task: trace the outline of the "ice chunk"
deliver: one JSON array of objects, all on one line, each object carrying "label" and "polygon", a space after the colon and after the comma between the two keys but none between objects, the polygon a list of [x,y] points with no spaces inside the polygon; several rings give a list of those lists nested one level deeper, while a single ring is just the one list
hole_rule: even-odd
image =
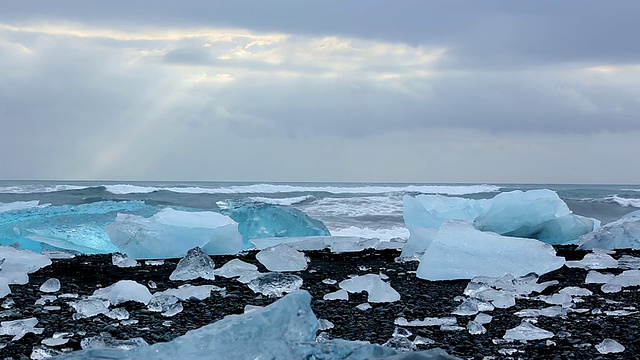
[{"label": "ice chunk", "polygon": [[477,314],[473,321],[477,323],[482,325],[490,323],[492,321],[493,317],[490,315],[482,313],[478,313],[480,314]]},{"label": "ice chunk", "polygon": [[[598,228],[600,224],[598,220],[572,214],[568,207],[555,192],[545,189],[525,191],[519,190],[501,193],[490,199],[475,200],[435,195],[420,195],[415,198],[404,196],[403,214],[407,228],[413,233],[425,228],[437,228],[449,220],[456,220],[470,223],[479,230],[495,232],[502,235],[514,237],[535,238],[547,243],[556,244],[575,242],[581,236]],[[402,254],[408,256],[416,252],[424,251],[429,245],[427,234],[419,234],[415,239],[409,238],[407,245],[410,250]]]},{"label": "ice chunk", "polygon": [[170,276],[170,280],[191,280],[200,278],[213,280],[215,278],[214,271],[215,265],[213,261],[203,250],[198,247],[195,247],[187,252],[186,256],[180,260],[175,269]]},{"label": "ice chunk", "polygon": [[376,303],[381,302],[393,302],[400,299],[400,294],[389,285],[388,283],[384,282],[379,274],[367,274],[342,281],[339,285],[340,288],[352,293],[356,293],[364,291],[368,292],[368,302],[372,302]]},{"label": "ice chunk", "polygon": [[238,223],[238,229],[242,236],[246,247],[249,248],[249,240],[261,238],[284,237],[325,236],[330,235],[330,232],[322,222],[311,218],[301,211],[292,207],[261,203],[238,201],[232,202],[228,200],[226,209],[222,209],[221,212],[227,215]]},{"label": "ice chunk", "polygon": [[69,337],[73,336],[73,333],[67,332],[57,332],[53,334],[51,338],[43,339],[41,343],[48,346],[58,346],[66,344],[69,341]]},{"label": "ice chunk", "polygon": [[[0,299],[4,298],[7,295],[11,293],[11,289],[9,287],[9,281],[7,278],[1,277],[0,277]],[[3,302],[3,306],[4,308],[4,304]]]},{"label": "ice chunk", "polygon": [[558,306],[552,306],[554,307],[549,307],[541,309],[527,309],[521,310],[515,313],[515,315],[521,317],[525,317],[536,318],[541,316],[548,317],[560,317],[564,318],[567,316],[568,310],[562,307]]},{"label": "ice chunk", "polygon": [[39,290],[43,292],[50,293],[56,292],[60,290],[61,285],[60,281],[56,278],[51,278],[47,280],[40,286]]},{"label": "ice chunk", "polygon": [[159,295],[157,294],[152,297],[147,305],[148,309],[153,312],[163,312],[168,310],[170,306],[177,303],[180,299],[174,295],[166,294],[161,294]]},{"label": "ice chunk", "polygon": [[237,223],[225,215],[213,212],[195,212],[179,211],[167,208],[148,218],[136,215],[119,213],[114,222],[106,226],[106,231],[113,243],[131,259],[157,259],[183,257],[190,248],[199,247],[207,254],[235,254],[243,250],[241,237],[237,230]]},{"label": "ice chunk", "polygon": [[260,250],[280,244],[286,244],[295,249],[300,251],[307,250],[319,250],[327,248],[336,253],[351,252],[357,252],[371,248],[376,248],[379,243],[379,239],[372,239],[350,236],[310,236],[306,237],[271,238],[255,239],[251,239],[251,244]]},{"label": "ice chunk", "polygon": [[301,271],[307,269],[307,262],[304,254],[296,250],[285,244],[281,244],[260,251],[256,255],[256,259],[266,267],[270,271]]},{"label": "ice chunk", "polygon": [[566,264],[569,267],[583,268],[588,270],[597,269],[618,268],[618,261],[609,255],[605,253],[597,252],[593,252],[585,255],[583,259],[579,261],[567,261]]},{"label": "ice chunk", "polygon": [[361,311],[364,311],[369,310],[373,307],[367,302],[360,304],[356,306],[357,309]]},{"label": "ice chunk", "polygon": [[603,354],[624,352],[625,351],[625,347],[618,342],[612,339],[606,338],[600,343],[595,346],[599,353]]},{"label": "ice chunk", "polygon": [[50,259],[43,255],[27,250],[19,250],[12,247],[4,246],[0,246],[0,260],[4,259],[0,266],[0,277],[6,278],[9,284],[18,284],[25,285],[28,281],[28,275],[26,274],[32,273],[52,263]]},{"label": "ice chunk", "polygon": [[407,338],[413,334],[410,331],[402,328],[395,328],[391,338],[386,342],[382,345],[384,346],[392,348],[402,352],[412,352],[418,349],[412,341]]},{"label": "ice chunk", "polygon": [[233,259],[214,271],[215,274],[226,278],[238,277],[244,275],[255,273],[259,269],[255,265],[244,262],[238,259]]},{"label": "ice chunk", "polygon": [[180,303],[177,303],[170,305],[160,314],[166,317],[171,317],[183,311],[183,305]]},{"label": "ice chunk", "polygon": [[77,314],[74,314],[74,319],[77,319],[87,317],[91,317],[95,316],[99,314],[104,314],[108,313],[109,301],[100,299],[85,299],[72,302],[68,304],[75,310]]},{"label": "ice chunk", "polygon": [[559,293],[563,293],[567,294],[571,296],[581,296],[579,297],[586,296],[590,296],[594,294],[589,290],[584,288],[572,286],[568,287],[566,287],[560,290]]},{"label": "ice chunk", "polygon": [[0,335],[5,335],[14,336],[12,341],[16,341],[20,339],[28,333],[41,334],[44,329],[42,328],[35,328],[38,322],[37,318],[27,318],[27,319],[8,321],[4,321],[0,322]]},{"label": "ice chunk", "polygon": [[122,308],[116,308],[112,310],[111,309],[108,313],[104,314],[111,319],[120,320],[127,320],[130,316],[130,314],[126,309]]},{"label": "ice chunk", "polygon": [[618,260],[618,264],[621,269],[630,270],[636,270],[640,269],[640,258],[638,257],[631,256],[627,255],[623,255]]},{"label": "ice chunk", "polygon": [[587,274],[585,281],[586,284],[598,283],[602,283],[602,284],[606,283],[615,277],[615,275],[608,273],[602,273],[595,271],[589,271]]},{"label": "ice chunk", "polygon": [[616,249],[623,248],[640,249],[640,210],[628,214],[618,220],[605,225],[596,231],[587,234],[581,237],[579,249]]},{"label": "ice chunk", "polygon": [[[63,354],[63,352],[49,347],[43,346],[34,346],[31,354],[29,358],[32,360],[40,360],[47,359]],[[43,342],[44,344],[44,339]]]},{"label": "ice chunk", "polygon": [[538,340],[550,338],[554,336],[552,332],[539,328],[524,320],[520,325],[512,329],[507,329],[502,339],[509,340],[517,341],[528,340]]},{"label": "ice chunk", "polygon": [[149,347],[148,343],[142,338],[135,338],[124,340],[115,339],[107,333],[101,333],[101,335],[97,336],[90,337],[82,339],[80,343],[82,349],[91,349],[104,348],[117,349],[128,350],[140,347]]},{"label": "ice chunk", "polygon": [[193,298],[200,300],[206,299],[210,296],[212,291],[218,291],[222,292],[226,289],[211,285],[207,285],[195,286],[189,284],[185,284],[180,286],[176,289],[168,289],[164,291],[155,293],[154,297],[162,295],[172,295],[176,297],[181,300],[185,300]]},{"label": "ice chunk", "polygon": [[416,327],[438,326],[447,325],[457,325],[457,319],[454,317],[448,317],[440,318],[426,317],[422,320],[416,320],[408,321],[403,317],[398,317],[394,322],[394,324],[399,326]]},{"label": "ice chunk", "polygon": [[318,320],[319,326],[319,330],[321,331],[328,330],[334,328],[334,324],[330,321],[326,319],[320,319]]},{"label": "ice chunk", "polygon": [[118,253],[113,253],[112,256],[112,264],[116,266],[125,268],[128,267],[135,267],[139,265],[138,262],[133,259],[129,259],[126,254]]},{"label": "ice chunk", "polygon": [[292,292],[300,288],[303,282],[302,278],[296,275],[279,273],[267,273],[259,276],[252,280],[248,284],[249,288],[255,292],[260,293],[269,297],[281,297],[285,293]]},{"label": "ice chunk", "polygon": [[468,330],[470,334],[474,335],[485,334],[487,331],[485,327],[481,324],[475,321],[469,321],[467,325],[467,330]]},{"label": "ice chunk", "polygon": [[482,232],[463,222],[451,221],[443,224],[429,248],[420,259],[420,264],[417,271],[417,276],[423,279],[430,280],[470,279],[476,276],[502,276],[506,274],[521,276],[532,272],[543,274],[562,267],[565,263],[564,258],[555,256],[555,251],[552,246],[532,239],[517,238],[507,237],[492,233]]},{"label": "ice chunk", "polygon": [[147,287],[132,280],[121,280],[105,288],[95,290],[91,298],[108,300],[113,305],[117,305],[123,302],[130,301],[139,302],[146,305],[148,303],[152,296]]},{"label": "ice chunk", "polygon": [[349,296],[347,291],[343,289],[340,289],[340,290],[330,293],[324,295],[323,298],[325,300],[349,300]]}]

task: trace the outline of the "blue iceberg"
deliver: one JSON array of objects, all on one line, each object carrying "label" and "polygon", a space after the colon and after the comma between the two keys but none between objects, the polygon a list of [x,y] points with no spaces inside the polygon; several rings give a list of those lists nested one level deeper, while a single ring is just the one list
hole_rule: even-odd
[{"label": "blue iceberg", "polygon": [[581,238],[580,249],[593,249],[597,248],[604,249],[619,249],[626,248],[640,250],[640,210],[628,214],[618,220],[605,225],[597,231],[586,235]]},{"label": "blue iceberg", "polygon": [[368,343],[339,340],[331,340],[316,342],[316,333],[318,329],[318,321],[310,306],[311,296],[305,291],[295,291],[270,305],[242,315],[230,315],[217,322],[189,332],[169,342],[134,348],[130,350],[114,349],[88,349],[60,356],[56,359],[153,359],[158,360],[189,359],[267,359],[318,359],[329,360],[348,359],[353,360],[376,359],[413,359],[418,360],[457,359],[441,350],[432,350],[421,352],[399,354],[396,350]]},{"label": "blue iceberg", "polygon": [[250,248],[249,240],[261,238],[288,237],[323,236],[329,236],[330,232],[327,228],[321,221],[313,219],[300,210],[287,206],[269,204],[257,202],[228,202],[226,207],[221,210],[222,213],[228,216],[238,223],[238,229],[242,235],[245,247]]},{"label": "blue iceberg", "polygon": [[495,232],[502,235],[514,237],[533,238],[551,244],[562,244],[576,242],[580,237],[597,229],[601,225],[598,220],[573,214],[564,201],[553,191],[546,189],[524,191],[519,190],[498,194],[494,198],[477,200],[442,196],[438,195],[420,195],[414,198],[409,196],[404,196],[404,209],[403,214],[406,226],[411,230],[418,228],[438,228],[447,220],[460,220],[470,223],[478,230]]}]

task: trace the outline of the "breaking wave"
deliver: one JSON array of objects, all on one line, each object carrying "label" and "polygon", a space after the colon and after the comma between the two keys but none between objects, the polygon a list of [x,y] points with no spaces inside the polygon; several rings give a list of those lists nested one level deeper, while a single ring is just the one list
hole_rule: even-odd
[{"label": "breaking wave", "polygon": [[277,205],[289,206],[301,203],[306,201],[315,199],[315,197],[311,195],[302,196],[289,198],[278,198],[256,197],[251,197],[249,198],[251,201],[260,202],[268,204]]},{"label": "breaking wave", "polygon": [[349,226],[351,227],[332,230],[330,230],[332,236],[354,236],[364,238],[376,238],[382,241],[389,241],[395,238],[408,239],[409,235],[409,230],[403,226],[395,226],[391,228],[371,229],[373,228],[362,228],[354,226]]},{"label": "breaking wave", "polygon": [[632,198],[623,198],[616,195],[609,197],[606,198],[606,200],[612,201],[624,207],[631,207],[640,208],[640,199]]},{"label": "breaking wave", "polygon": [[90,186],[68,185],[63,184],[55,185],[47,185],[29,184],[31,185],[7,186],[0,186],[0,193],[9,194],[20,194],[43,193],[49,193],[62,191],[75,190],[80,190],[90,188]]}]

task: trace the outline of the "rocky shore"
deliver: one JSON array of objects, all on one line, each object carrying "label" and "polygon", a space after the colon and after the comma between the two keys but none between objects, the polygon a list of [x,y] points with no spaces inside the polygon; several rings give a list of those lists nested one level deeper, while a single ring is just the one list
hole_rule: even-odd
[{"label": "rocky shore", "polygon": [[[179,259],[166,260],[161,264],[140,262],[140,266],[128,268],[114,266],[110,255],[93,255],[54,260],[53,264],[31,274],[28,285],[11,285],[12,293],[1,300],[0,322],[34,317],[38,319],[37,327],[44,328],[42,334],[30,333],[13,342],[10,336],[0,336],[0,358],[26,359],[34,356],[34,348],[44,348],[41,341],[64,331],[69,341],[65,344],[50,347],[64,352],[80,349],[82,339],[106,333],[116,339],[142,338],[149,344],[168,341],[188,331],[216,321],[229,314],[242,314],[246,305],[265,306],[276,300],[257,294],[239,281],[218,276],[213,280],[174,281],[168,280]],[[621,292],[603,293],[600,284],[585,284],[586,269],[565,267],[539,277],[539,282],[557,280],[559,284],[546,288],[541,295],[548,295],[568,286],[582,287],[591,291],[593,295],[580,297],[583,301],[574,305],[581,311],[570,311],[563,317],[537,317],[534,325],[554,333],[551,339],[506,342],[502,339],[506,331],[519,325],[523,319],[514,313],[523,309],[540,309],[550,306],[536,298],[538,294],[516,301],[516,306],[487,312],[494,318],[485,326],[487,333],[472,336],[465,326],[474,316],[456,316],[457,322],[464,330],[442,330],[438,327],[404,327],[412,333],[406,339],[413,341],[417,336],[425,338],[424,343],[417,342],[417,349],[442,348],[461,358],[477,359],[510,358],[535,359],[593,359],[640,358],[640,292],[637,287],[625,287]],[[325,330],[325,336],[383,344],[389,340],[397,327],[393,322],[400,317],[411,320],[429,317],[448,317],[459,304],[468,281],[425,281],[414,276],[419,262],[397,262],[397,250],[367,251],[337,254],[326,251],[305,252],[310,262],[307,270],[293,273],[303,278],[302,288],[310,292],[313,298],[312,307],[318,318],[329,320],[335,327]],[[194,298],[182,302],[183,311],[170,318],[149,310],[140,303],[129,302],[119,305],[131,314],[127,324],[103,315],[73,320],[74,309],[67,304],[75,299],[63,294],[91,295],[97,288],[108,286],[120,280],[133,280],[144,285],[155,284],[154,293],[184,284],[213,285],[227,289],[221,292],[214,291],[209,298],[198,300]],[[322,300],[325,294],[339,290],[338,283],[352,275],[386,274],[388,283],[402,296],[399,301],[388,303],[372,303],[369,310],[359,310],[356,306],[367,302],[367,293],[350,294],[349,300]],[[235,256],[212,256],[217,268],[235,258],[257,265],[261,271],[267,271],[255,258],[255,251]],[[602,354],[595,348],[606,338],[614,339],[626,347],[623,353]],[[571,260],[580,260],[587,253],[570,246],[556,247],[559,255]],[[42,293],[38,288],[50,277],[61,281],[61,290],[51,294]],[[621,250],[610,255],[616,258],[625,255],[640,256],[640,251]],[[44,295],[57,295],[51,302],[38,301]],[[616,268],[601,271],[619,274],[623,270]]]}]

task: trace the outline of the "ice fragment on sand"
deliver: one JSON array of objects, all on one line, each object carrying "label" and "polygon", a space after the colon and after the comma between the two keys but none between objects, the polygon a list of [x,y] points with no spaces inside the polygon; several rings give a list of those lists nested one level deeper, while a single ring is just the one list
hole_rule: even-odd
[{"label": "ice fragment on sand", "polygon": [[260,293],[269,297],[280,297],[287,293],[292,292],[300,288],[303,282],[302,278],[296,275],[279,273],[267,273],[259,276],[249,282],[248,287],[256,293]]},{"label": "ice fragment on sand", "polygon": [[245,314],[253,311],[258,310],[263,308],[263,306],[259,306],[253,305],[247,304],[249,305],[245,305],[243,312]]},{"label": "ice fragment on sand", "polygon": [[588,270],[597,269],[618,268],[618,261],[616,260],[608,254],[600,252],[595,252],[586,254],[582,260],[578,261],[567,261],[566,264],[568,267],[583,268]]},{"label": "ice fragment on sand", "polygon": [[590,296],[594,294],[589,290],[584,288],[572,286],[569,287],[566,287],[560,290],[559,293],[565,293],[571,296],[581,296],[579,297],[586,296]]},{"label": "ice fragment on sand", "polygon": [[186,300],[191,298],[195,298],[199,300],[203,300],[209,298],[212,291],[224,292],[226,288],[222,288],[215,286],[211,285],[207,285],[195,286],[188,284],[184,284],[175,289],[168,289],[164,291],[155,293],[154,296],[167,295],[171,295],[175,296],[181,300]]},{"label": "ice fragment on sand", "polygon": [[99,314],[106,314],[108,311],[109,301],[100,299],[86,299],[68,303],[77,313],[73,315],[73,319],[75,320],[80,318],[91,317],[95,316]]},{"label": "ice fragment on sand", "polygon": [[9,281],[7,278],[1,277],[0,278],[0,299],[11,293],[11,289],[9,287]]},{"label": "ice fragment on sand", "polygon": [[237,229],[237,223],[225,215],[214,212],[193,212],[179,211],[167,208],[148,218],[136,215],[119,213],[115,221],[106,226],[105,230],[112,242],[131,259],[156,259],[175,258],[184,256],[190,248],[199,247],[208,254],[235,254],[243,250],[243,246],[241,236]]},{"label": "ice fragment on sand", "polygon": [[180,260],[175,269],[170,276],[170,280],[191,280],[200,278],[213,280],[215,278],[214,271],[215,264],[211,258],[198,247],[195,247],[187,252],[186,256]]},{"label": "ice fragment on sand", "polygon": [[409,352],[417,350],[416,345],[407,338],[413,334],[411,332],[405,329],[401,328],[395,328],[391,338],[381,346],[384,346],[392,348],[402,352]]},{"label": "ice fragment on sand", "polygon": [[368,292],[368,302],[393,302],[400,299],[400,294],[387,283],[382,280],[380,274],[367,274],[342,281],[339,285],[340,288],[352,293],[356,293],[364,291]]},{"label": "ice fragment on sand", "polygon": [[340,289],[340,290],[330,293],[324,295],[323,298],[325,300],[349,300],[349,296],[347,291],[343,289]]},{"label": "ice fragment on sand", "polygon": [[322,280],[323,283],[328,285],[332,285],[337,283],[337,281],[336,280],[327,278],[327,279]]},{"label": "ice fragment on sand", "polygon": [[[44,346],[34,346],[29,358],[32,360],[40,360],[47,359],[63,354],[63,352],[55,349]],[[66,344],[66,342],[69,339],[64,339]],[[43,345],[46,339],[43,341]],[[53,344],[48,346],[54,346]]]},{"label": "ice fragment on sand", "polygon": [[523,317],[527,317],[536,318],[541,316],[548,317],[563,317],[563,318],[567,316],[568,310],[562,307],[558,306],[552,306],[554,307],[549,307],[541,309],[524,309],[519,311],[515,313],[516,316]]},{"label": "ice fragment on sand", "polygon": [[55,332],[51,338],[43,339],[41,343],[48,346],[58,346],[66,344],[68,342],[70,337],[73,336],[73,333],[67,332]]},{"label": "ice fragment on sand", "polygon": [[98,336],[94,336],[82,339],[80,343],[82,349],[94,349],[101,348],[120,349],[127,350],[140,347],[149,347],[148,343],[142,338],[135,338],[124,340],[115,339],[107,333],[102,333]]},{"label": "ice fragment on sand", "polygon": [[628,270],[636,270],[640,269],[640,257],[636,257],[627,255],[622,255],[618,260],[618,265],[621,269]]},{"label": "ice fragment on sand", "polygon": [[161,314],[162,315],[166,317],[171,317],[183,311],[183,307],[182,303],[176,303],[168,306]]},{"label": "ice fragment on sand", "polygon": [[105,288],[95,290],[91,298],[104,299],[109,301],[113,305],[117,305],[123,302],[130,301],[139,302],[146,305],[148,303],[152,296],[147,287],[132,280],[121,280]]},{"label": "ice fragment on sand", "polygon": [[116,266],[124,268],[131,267],[135,267],[139,265],[137,261],[133,259],[129,259],[126,254],[118,253],[113,253],[112,256],[112,264]]},{"label": "ice fragment on sand", "polygon": [[321,331],[328,330],[334,328],[334,324],[330,321],[326,319],[318,319],[319,327],[318,329]]},{"label": "ice fragment on sand", "polygon": [[481,324],[475,321],[469,321],[467,325],[467,330],[468,330],[470,334],[474,335],[483,334],[487,331],[485,327]]},{"label": "ice fragment on sand", "polygon": [[599,353],[603,354],[614,353],[619,353],[624,351],[625,347],[616,341],[612,339],[605,339],[600,343],[595,346]]},{"label": "ice fragment on sand", "polygon": [[42,328],[35,328],[38,322],[37,318],[29,318],[25,319],[9,321],[4,321],[0,322],[0,335],[5,335],[14,336],[12,341],[16,341],[20,339],[28,333],[41,334],[44,329]]},{"label": "ice fragment on sand", "polygon": [[126,309],[122,308],[116,308],[112,310],[111,309],[108,313],[104,314],[111,319],[120,320],[125,320],[129,319],[130,315],[130,314]]},{"label": "ice fragment on sand", "polygon": [[365,311],[371,309],[372,307],[368,302],[357,305],[356,307],[358,310]]},{"label": "ice fragment on sand", "polygon": [[61,285],[60,281],[56,278],[51,278],[47,280],[40,286],[39,290],[43,292],[50,293],[56,292],[60,290]]},{"label": "ice fragment on sand", "polygon": [[53,295],[42,295],[37,301],[36,299],[35,305],[43,305],[54,302],[57,298],[57,296]]},{"label": "ice fragment on sand", "polygon": [[214,271],[216,275],[228,278],[236,277],[257,272],[258,268],[255,265],[247,263],[238,259],[233,259]]},{"label": "ice fragment on sand", "polygon": [[477,314],[473,321],[482,325],[490,323],[492,321],[493,317],[490,315],[482,313],[478,313],[480,314]]},{"label": "ice fragment on sand", "polygon": [[438,326],[447,325],[457,325],[457,319],[454,317],[448,317],[440,318],[426,317],[422,320],[416,320],[408,321],[403,317],[398,317],[394,322],[394,324],[399,326],[414,327]]},{"label": "ice fragment on sand", "polygon": [[417,271],[417,277],[428,280],[439,280],[470,279],[476,276],[494,276],[499,277],[507,274],[511,274],[517,277],[533,272],[543,274],[561,267],[565,264],[564,258],[556,256],[552,246],[533,239],[515,238],[507,237],[492,233],[482,232],[463,222],[450,221],[442,225],[428,249],[420,259],[420,264]]},{"label": "ice fragment on sand", "polygon": [[579,249],[616,249],[623,248],[640,249],[640,210],[631,213],[618,220],[603,226],[598,230],[581,237]]},{"label": "ice fragment on sand", "polygon": [[554,336],[552,332],[539,328],[524,320],[521,324],[514,328],[506,330],[505,334],[502,339],[515,341],[522,340],[538,340],[550,338]]},{"label": "ice fragment on sand", "polygon": [[413,343],[416,345],[430,345],[435,344],[435,341],[432,339],[420,336],[421,335],[418,335],[414,338]]},{"label": "ice fragment on sand", "polygon": [[601,283],[603,284],[607,282],[615,277],[615,275],[608,273],[602,273],[595,271],[589,271],[589,272],[586,277],[585,282],[586,284]]},{"label": "ice fragment on sand", "polygon": [[180,299],[174,295],[166,294],[157,294],[152,297],[147,305],[148,311],[157,312],[163,312],[168,310],[170,306],[177,303]]},{"label": "ice fragment on sand", "polygon": [[43,255],[27,250],[19,250],[12,247],[4,246],[0,246],[0,260],[4,259],[0,268],[0,278],[6,278],[9,284],[18,284],[23,285],[28,283],[28,274],[36,271],[43,267],[50,265],[52,263],[50,259]]},{"label": "ice fragment on sand", "polygon": [[304,254],[296,250],[285,244],[281,244],[260,251],[256,255],[256,259],[266,267],[270,271],[301,271],[307,269],[307,262]]}]

